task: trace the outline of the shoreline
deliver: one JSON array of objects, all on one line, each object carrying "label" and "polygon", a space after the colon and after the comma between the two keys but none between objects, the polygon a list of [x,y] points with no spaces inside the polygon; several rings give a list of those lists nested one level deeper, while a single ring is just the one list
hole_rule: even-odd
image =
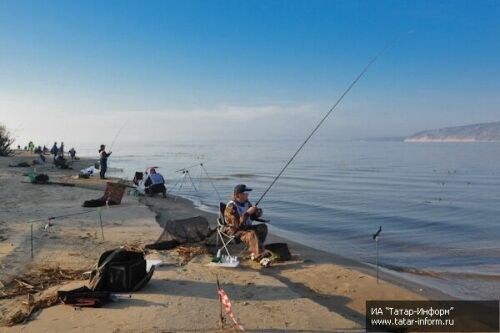
[{"label": "shoreline", "polygon": [[[404,281],[382,271],[380,283],[373,277],[374,269],[365,264],[316,249],[270,234],[266,243],[287,242],[294,257],[292,261],[274,264],[269,268],[261,268],[258,264],[242,259],[240,267],[234,269],[212,268],[205,266],[211,259],[211,255],[199,255],[186,264],[179,264],[175,251],[153,251],[148,255],[165,262],[164,266],[159,267],[144,290],[133,294],[132,299],[107,305],[102,308],[74,311],[71,307],[59,305],[42,310],[35,319],[23,325],[5,328],[5,332],[37,332],[46,329],[56,332],[94,332],[103,331],[126,332],[158,332],[163,330],[181,332],[196,330],[211,332],[218,331],[217,317],[218,301],[213,287],[216,275],[233,302],[234,312],[248,331],[303,331],[362,330],[364,326],[364,309],[366,300],[385,300],[451,299],[450,297],[424,286]],[[93,264],[104,250],[128,243],[146,244],[157,239],[162,230],[159,224],[162,220],[177,219],[202,215],[213,225],[216,215],[196,208],[191,200],[181,197],[158,198],[125,196],[121,206],[104,211],[105,239],[101,240],[95,214],[83,215],[62,221],[54,221],[54,231],[46,233],[42,230],[36,229],[35,260],[30,262],[26,244],[26,223],[19,215],[20,209],[25,216],[51,216],[58,211],[69,212],[80,210],[81,201],[101,194],[105,183],[97,179],[71,179],[78,170],[58,170],[48,167],[39,168],[54,178],[73,183],[74,187],[21,184],[23,170],[5,167],[7,163],[28,158],[18,157],[0,159],[0,185],[11,191],[11,201],[1,203],[0,228],[5,228],[7,240],[0,241],[0,262],[4,275],[10,270],[13,278],[25,271],[36,271],[37,267],[55,265],[62,268],[86,269]],[[0,299],[0,318],[15,306],[19,306],[24,298]],[[61,288],[70,288],[81,285],[84,281],[65,283]],[[82,158],[78,165],[84,165],[90,161]],[[16,242],[18,246],[13,249],[8,245]],[[26,201],[37,204],[25,206]]]},{"label": "shoreline", "polygon": [[[315,248],[309,245],[301,243],[291,239],[277,235],[270,230],[268,234],[267,243],[287,243],[290,247],[300,248],[299,254],[303,252],[316,257],[323,256],[331,261],[350,268],[358,270],[373,277],[376,277],[375,269],[375,265],[363,262],[359,260],[353,259],[334,253]],[[381,266],[379,268],[380,278],[398,286],[417,292],[429,299],[459,299],[434,287],[419,281],[417,276],[413,279],[411,274],[397,271]],[[212,228],[214,225],[218,214],[211,210],[208,206],[204,209],[202,204],[198,203],[193,199],[179,195],[174,195],[175,200],[182,200],[186,205],[190,205],[191,209],[206,217]],[[89,156],[85,156],[81,159],[92,161],[96,158]],[[118,177],[115,179],[121,179],[130,183],[130,180],[123,177]],[[155,211],[153,207],[146,205],[157,215],[160,211]],[[123,170],[119,164],[116,170]]]},{"label": "shoreline", "polygon": [[[376,277],[375,266],[367,263],[315,248],[310,246],[278,235],[270,231],[265,243],[287,243],[290,249],[295,249],[297,253],[304,255],[316,262],[332,262],[348,268],[357,270],[372,277]],[[380,266],[379,269],[379,275],[380,279],[391,283],[412,291],[417,292],[429,299],[456,299],[455,297],[440,291],[430,286],[409,279],[396,271]],[[191,205],[193,211],[198,212],[203,216],[207,216],[211,217],[210,223],[212,227],[218,215],[213,212],[196,207],[196,203],[190,199],[182,196],[173,196],[179,198],[176,200],[183,200],[187,205]],[[154,208],[148,206],[153,212],[158,213]]]}]

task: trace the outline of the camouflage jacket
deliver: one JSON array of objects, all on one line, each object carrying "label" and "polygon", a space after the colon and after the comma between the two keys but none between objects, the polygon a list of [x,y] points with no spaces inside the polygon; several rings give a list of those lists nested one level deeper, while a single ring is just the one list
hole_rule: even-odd
[{"label": "camouflage jacket", "polygon": [[[224,213],[224,218],[226,222],[227,226],[226,231],[231,234],[234,234],[241,230],[244,230],[248,220],[250,218],[249,214],[245,213],[242,216],[239,212],[234,202],[227,203]],[[253,205],[249,202],[246,202],[245,205],[247,209]]]}]

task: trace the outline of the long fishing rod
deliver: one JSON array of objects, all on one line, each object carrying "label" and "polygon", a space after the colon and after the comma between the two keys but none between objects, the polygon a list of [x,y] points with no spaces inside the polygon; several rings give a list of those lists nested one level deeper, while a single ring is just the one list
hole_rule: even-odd
[{"label": "long fishing rod", "polygon": [[377,61],[380,56],[392,43],[385,45],[382,49],[363,69],[342,94],[325,115],[295,152],[264,192],[254,206],[257,206],[288,167],[298,154],[324,122],[330,115],[354,86],[364,75],[373,64]]}]

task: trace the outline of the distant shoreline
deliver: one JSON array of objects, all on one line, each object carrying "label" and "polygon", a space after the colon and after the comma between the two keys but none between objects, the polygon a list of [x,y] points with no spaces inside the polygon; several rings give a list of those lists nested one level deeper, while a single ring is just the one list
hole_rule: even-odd
[{"label": "distant shoreline", "polygon": [[407,138],[409,139],[404,139],[403,142],[408,143],[500,143],[500,141],[496,140],[487,140],[467,139],[451,138],[437,139],[427,138],[415,139]]}]

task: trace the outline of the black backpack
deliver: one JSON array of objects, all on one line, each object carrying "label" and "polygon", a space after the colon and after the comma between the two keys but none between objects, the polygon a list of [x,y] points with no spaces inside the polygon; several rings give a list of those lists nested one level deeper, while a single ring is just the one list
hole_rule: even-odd
[{"label": "black backpack", "polygon": [[94,291],[110,291],[121,292],[136,291],[143,287],[151,278],[154,271],[154,265],[148,273],[146,270],[146,262],[143,253],[130,251],[118,247],[118,249],[107,251],[102,254],[91,273],[90,280],[90,289]]}]

